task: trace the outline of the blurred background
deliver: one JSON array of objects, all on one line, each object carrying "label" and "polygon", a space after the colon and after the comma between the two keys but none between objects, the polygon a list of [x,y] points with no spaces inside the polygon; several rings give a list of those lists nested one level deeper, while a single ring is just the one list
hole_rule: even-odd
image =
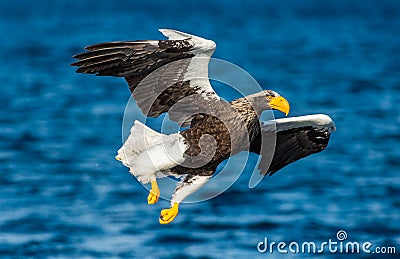
[{"label": "blurred background", "polygon": [[[347,231],[349,241],[370,242],[379,246],[396,246],[400,251],[400,72],[400,1],[263,1],[128,1],[121,0],[107,1],[82,0],[78,1],[4,1],[0,2],[0,86],[0,256],[69,257],[211,258],[216,257],[236,258],[245,256],[262,257],[266,256],[257,252],[257,244],[266,237],[272,241],[322,242],[334,239],[339,229]],[[234,63],[249,72],[263,88],[276,90],[291,102],[291,116],[325,112],[334,119],[337,128],[328,147],[324,152],[302,160],[265,179],[254,189],[248,189],[248,180],[256,159],[253,155],[245,172],[233,186],[220,196],[206,202],[182,205],[180,214],[171,225],[161,226],[158,222],[159,211],[170,203],[162,199],[157,205],[147,206],[147,192],[114,157],[121,144],[121,126],[125,107],[130,95],[123,79],[77,75],[69,64],[73,62],[72,56],[89,44],[116,40],[163,39],[157,28],[172,28],[214,40],[218,44],[214,56]]]}]

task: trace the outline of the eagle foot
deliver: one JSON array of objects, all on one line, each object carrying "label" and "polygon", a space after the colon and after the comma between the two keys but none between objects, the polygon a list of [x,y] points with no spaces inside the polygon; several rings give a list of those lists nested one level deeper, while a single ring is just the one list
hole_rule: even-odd
[{"label": "eagle foot", "polygon": [[156,180],[155,180],[151,182],[152,189],[151,187],[151,189],[147,199],[148,203],[149,204],[153,204],[157,203],[158,199],[159,199],[160,191],[157,184]]},{"label": "eagle foot", "polygon": [[159,223],[162,224],[168,224],[173,221],[176,216],[178,215],[178,211],[179,203],[174,203],[172,207],[167,209],[163,209],[160,214]]}]

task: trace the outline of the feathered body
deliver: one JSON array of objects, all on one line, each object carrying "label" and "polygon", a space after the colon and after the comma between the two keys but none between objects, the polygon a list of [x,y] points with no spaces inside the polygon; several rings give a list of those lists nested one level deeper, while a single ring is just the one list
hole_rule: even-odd
[{"label": "feathered body", "polygon": [[185,33],[173,30],[161,29],[167,40],[150,40],[100,43],[86,47],[87,52],[73,56],[79,60],[71,65],[78,67],[77,72],[107,76],[124,77],[138,106],[147,117],[156,117],[167,112],[170,118],[181,126],[189,128],[177,133],[168,135],[156,132],[140,122],[135,121],[128,139],[118,151],[116,158],[129,168],[131,173],[142,183],[151,182],[152,188],[148,197],[149,205],[157,202],[160,192],[155,178],[165,175],[176,175],[182,177],[182,181],[176,188],[171,201],[171,208],[161,211],[160,223],[167,224],[173,220],[178,212],[178,205],[189,195],[205,184],[222,161],[242,151],[247,150],[260,154],[262,158],[259,167],[261,174],[273,173],[290,163],[324,149],[334,128],[332,120],[324,115],[300,117],[274,121],[277,126],[269,130],[261,127],[258,117],[265,109],[275,109],[283,112],[287,115],[289,111],[289,103],[275,91],[267,90],[229,102],[225,101],[216,94],[211,85],[208,76],[208,64],[216,46],[215,42]]},{"label": "feathered body", "polygon": [[[198,118],[194,117],[190,128],[181,132],[188,147],[185,152],[189,165],[195,165],[204,164],[201,166],[188,166],[181,165],[171,168],[172,172],[180,175],[184,174],[203,175],[212,175],[220,163],[226,159],[242,151],[249,150],[249,145],[257,135],[259,131],[259,124],[258,115],[247,98],[241,98],[231,102],[232,108],[229,113],[225,115],[223,120],[215,116],[207,115],[203,115]],[[211,139],[208,141],[204,141],[200,144],[202,137],[207,135]]]},{"label": "feathered body", "polygon": [[[261,114],[255,110],[252,102],[255,96],[268,94],[277,96],[277,94],[271,90],[245,98],[240,98],[229,103],[231,107],[221,120],[218,116],[203,114],[196,116],[192,119],[190,128],[175,134],[167,135],[156,132],[141,123],[136,121],[126,142],[118,152],[119,157],[124,165],[131,168],[131,173],[135,176],[143,183],[147,183],[154,179],[154,174],[159,173],[166,175],[192,175],[211,176],[222,161],[242,151],[249,150],[250,144],[259,133],[260,128],[258,117]],[[226,106],[228,104],[215,100],[214,105]]]}]

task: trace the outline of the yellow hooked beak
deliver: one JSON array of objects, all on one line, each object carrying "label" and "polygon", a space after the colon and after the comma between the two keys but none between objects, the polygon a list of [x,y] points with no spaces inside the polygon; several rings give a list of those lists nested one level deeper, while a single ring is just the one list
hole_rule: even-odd
[{"label": "yellow hooked beak", "polygon": [[284,98],[281,96],[277,96],[279,97],[269,97],[269,104],[271,108],[282,112],[285,113],[286,117],[289,114],[290,108],[289,102]]}]

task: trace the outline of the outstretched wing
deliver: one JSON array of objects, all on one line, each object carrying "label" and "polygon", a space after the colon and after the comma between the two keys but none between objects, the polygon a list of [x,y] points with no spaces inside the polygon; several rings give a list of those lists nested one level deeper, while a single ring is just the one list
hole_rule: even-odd
[{"label": "outstretched wing", "polygon": [[139,107],[147,117],[157,117],[168,110],[181,99],[193,95],[200,95],[205,99],[219,99],[210,84],[208,77],[208,64],[211,56],[215,50],[216,44],[212,41],[178,31],[166,29],[160,29],[161,33],[166,36],[169,40],[152,40],[102,43],[86,47],[87,52],[73,56],[79,60],[71,65],[78,67],[76,71],[80,73],[94,74],[98,76],[109,76],[124,77],[128,83],[130,89]]},{"label": "outstretched wing", "polygon": [[[308,156],[312,154],[320,152],[327,147],[330,137],[331,132],[336,129],[332,120],[328,115],[319,114],[305,116],[277,119],[261,127],[261,131],[251,144],[250,151],[262,155],[258,168],[262,174],[267,174],[271,175],[286,166],[300,159]],[[273,139],[274,135],[276,138],[276,145],[268,143],[268,139]]]}]

